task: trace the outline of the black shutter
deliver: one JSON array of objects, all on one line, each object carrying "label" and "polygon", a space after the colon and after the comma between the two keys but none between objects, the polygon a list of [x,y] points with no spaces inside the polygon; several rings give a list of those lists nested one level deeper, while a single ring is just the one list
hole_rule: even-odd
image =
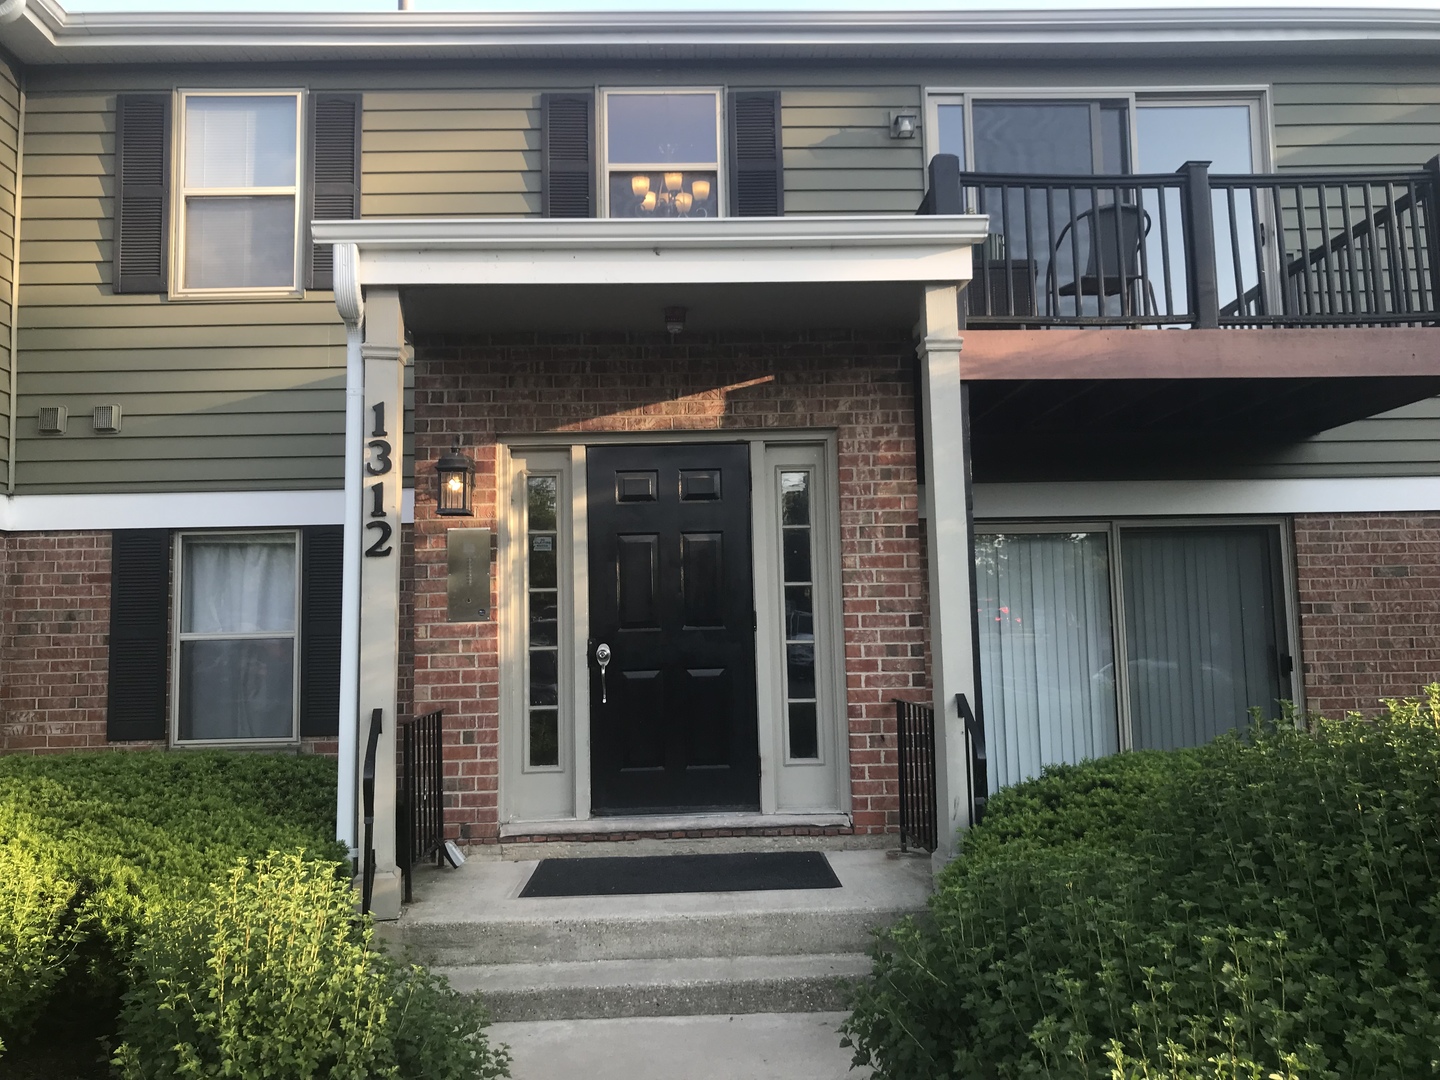
[{"label": "black shutter", "polygon": [[169,531],[161,529],[115,531],[112,536],[107,732],[109,742],[166,739],[166,709],[168,665],[169,580],[171,541]]},{"label": "black shutter", "polygon": [[554,93],[542,95],[542,214],[546,217],[595,217],[594,112],[593,94]]},{"label": "black shutter", "polygon": [[730,92],[728,114],[729,120],[730,216],[781,216],[783,212],[783,163],[782,158],[780,93],[776,91]]},{"label": "black shutter", "polygon": [[[360,94],[336,93],[317,93],[312,95],[309,116],[308,220],[351,220],[360,218],[360,168],[362,99]],[[333,289],[333,246],[311,244],[305,288]]]},{"label": "black shutter", "polygon": [[116,178],[113,287],[115,293],[165,293],[168,286],[171,95],[167,94],[119,94],[116,106],[115,172]]},{"label": "black shutter", "polygon": [[300,693],[300,734],[313,737],[338,735],[343,547],[343,528],[339,526],[312,526],[302,530],[303,552],[301,594]]}]

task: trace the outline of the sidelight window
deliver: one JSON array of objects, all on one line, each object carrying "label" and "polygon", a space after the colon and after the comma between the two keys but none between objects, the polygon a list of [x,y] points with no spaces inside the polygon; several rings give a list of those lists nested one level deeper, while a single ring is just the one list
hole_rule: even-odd
[{"label": "sidelight window", "polygon": [[180,535],[174,666],[175,736],[176,742],[277,742],[297,739],[297,681],[299,641],[299,536],[296,532]]},{"label": "sidelight window", "polygon": [[785,691],[788,757],[793,760],[813,760],[819,757],[815,640],[815,556],[812,523],[812,472],[787,470],[780,473],[782,550],[781,559],[784,600],[785,653]]},{"label": "sidelight window", "polygon": [[559,671],[560,664],[558,552],[558,507],[559,477],[552,475],[529,475],[526,480],[526,498],[527,672],[527,722],[525,762],[529,769],[556,769],[560,767]]}]

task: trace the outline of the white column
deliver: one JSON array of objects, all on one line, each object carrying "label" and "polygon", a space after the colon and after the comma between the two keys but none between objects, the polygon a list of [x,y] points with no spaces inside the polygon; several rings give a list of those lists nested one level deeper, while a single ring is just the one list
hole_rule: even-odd
[{"label": "white column", "polygon": [[362,355],[363,294],[357,279],[358,252],[354,245],[334,245],[334,289],[337,308],[347,327],[345,416],[342,593],[338,735],[336,838],[347,846],[353,859],[359,855],[358,816],[358,694],[361,542],[364,530],[361,514],[362,476],[351,464],[361,460],[364,452],[364,367]]},{"label": "white column", "polygon": [[926,469],[925,500],[928,558],[932,679],[936,720],[936,759],[939,844],[935,856],[937,869],[954,854],[957,831],[969,824],[968,743],[955,694],[964,692],[973,709],[976,695],[971,552],[971,516],[967,501],[968,449],[960,374],[960,337],[956,285],[950,284],[925,285],[918,351],[920,368]]},{"label": "white column", "polygon": [[[397,919],[401,905],[401,876],[396,860],[396,751],[399,644],[399,605],[403,463],[403,403],[404,327],[397,290],[368,290],[365,300],[364,337],[361,348],[364,366],[363,453],[348,465],[360,478],[363,528],[361,542],[359,678],[359,775],[356,788],[363,791],[364,756],[373,720],[378,711],[380,730],[375,761],[373,848],[377,860],[371,911],[377,919]],[[356,832],[363,840],[363,798],[359,809],[362,822]]]}]

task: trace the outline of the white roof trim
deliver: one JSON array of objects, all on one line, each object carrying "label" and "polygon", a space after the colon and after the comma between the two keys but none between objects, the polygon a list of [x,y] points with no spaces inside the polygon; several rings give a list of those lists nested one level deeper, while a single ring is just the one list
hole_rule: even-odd
[{"label": "white roof trim", "polygon": [[316,242],[354,248],[335,260],[337,294],[353,286],[340,276],[351,267],[359,285],[554,284],[689,284],[823,282],[961,282],[971,277],[970,247],[986,237],[989,219],[982,215],[932,216],[865,215],[656,221],[628,219],[378,219],[312,222]]},{"label": "white roof trim", "polygon": [[1440,40],[1440,11],[1407,9],[1219,8],[1062,11],[654,12],[575,13],[495,12],[272,12],[261,18],[246,12],[125,12],[69,13],[55,0],[28,0],[20,26],[28,27],[32,53],[36,30],[45,40],[44,56],[34,62],[105,59],[107,53],[132,56],[135,51],[236,54],[235,59],[257,59],[253,50],[295,54],[450,52],[556,56],[648,52],[677,47],[755,52],[804,50],[836,55],[902,48],[949,52],[1004,47],[1021,50],[1054,46],[1091,53],[1137,47],[1184,46],[1210,54],[1251,53],[1261,44],[1330,48],[1367,43],[1431,51]]}]

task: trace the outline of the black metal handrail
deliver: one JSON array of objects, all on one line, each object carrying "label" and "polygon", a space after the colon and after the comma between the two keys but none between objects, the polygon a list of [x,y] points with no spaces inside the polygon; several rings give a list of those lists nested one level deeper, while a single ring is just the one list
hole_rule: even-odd
[{"label": "black metal handrail", "polygon": [[376,708],[372,713],[362,771],[363,835],[362,905],[361,910],[362,915],[368,915],[371,909],[376,868],[376,857],[373,838],[375,811],[375,779],[377,746],[382,727],[382,709]]},{"label": "black metal handrail", "polygon": [[1420,169],[1396,172],[1211,175],[1206,162],[1189,162],[1176,173],[1155,175],[1059,176],[961,172],[953,155],[936,155],[921,213],[984,213],[990,217],[990,236],[974,250],[974,276],[964,295],[966,324],[982,327],[1237,327],[1435,325],[1440,318],[1440,157]]},{"label": "black metal handrail", "polygon": [[938,839],[938,810],[936,794],[935,727],[935,709],[922,704],[895,699],[899,780],[899,823],[901,851],[908,851],[911,845],[925,851],[935,851]]},{"label": "black metal handrail", "polygon": [[444,842],[443,743],[442,711],[436,710],[401,723],[402,768],[397,803],[397,861],[401,868],[405,903],[412,903],[412,873],[414,864],[433,855],[438,865],[443,856]]},{"label": "black metal handrail", "polygon": [[988,765],[984,727],[976,718],[964,693],[956,693],[957,711],[964,722],[967,741],[967,780],[971,798],[970,825],[980,824],[988,804]]}]

